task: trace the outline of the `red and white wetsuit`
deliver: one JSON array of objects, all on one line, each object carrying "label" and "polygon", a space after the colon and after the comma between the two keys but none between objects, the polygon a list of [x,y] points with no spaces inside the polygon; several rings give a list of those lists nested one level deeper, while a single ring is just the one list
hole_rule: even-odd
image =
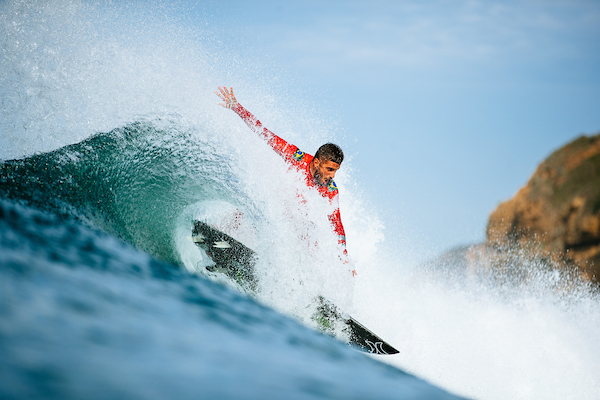
[{"label": "red and white wetsuit", "polygon": [[311,155],[303,152],[296,146],[287,142],[263,126],[261,122],[252,114],[244,108],[241,104],[238,103],[233,109],[244,121],[250,128],[267,142],[291,167],[302,173],[305,178],[305,183],[310,187],[315,189],[324,197],[329,199],[330,204],[334,207],[334,212],[328,216],[334,231],[338,236],[338,243],[342,247],[344,255],[347,255],[345,233],[341,220],[339,205],[339,195],[337,186],[332,179],[327,186],[319,185],[314,179],[310,171],[309,164],[315,158]]}]

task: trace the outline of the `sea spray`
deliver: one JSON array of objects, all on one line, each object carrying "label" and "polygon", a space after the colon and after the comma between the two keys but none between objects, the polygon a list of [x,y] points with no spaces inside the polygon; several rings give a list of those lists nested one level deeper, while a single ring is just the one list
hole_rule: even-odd
[{"label": "sea spray", "polygon": [[[484,259],[466,259],[470,247],[464,247],[417,268],[377,272],[378,278],[371,282],[361,281],[355,292],[355,303],[370,307],[370,312],[356,315],[379,332],[391,334],[385,339],[407,350],[390,363],[414,373],[429,377],[434,382],[468,397],[492,399],[517,398],[566,398],[574,395],[578,398],[594,399],[600,386],[595,371],[599,366],[600,348],[594,340],[600,321],[598,292],[586,282],[571,275],[550,270],[542,263],[536,263],[514,249],[513,263],[519,258],[521,264],[513,276],[507,272],[493,271]],[[527,279],[515,279],[523,275],[523,267],[527,272]]]}]

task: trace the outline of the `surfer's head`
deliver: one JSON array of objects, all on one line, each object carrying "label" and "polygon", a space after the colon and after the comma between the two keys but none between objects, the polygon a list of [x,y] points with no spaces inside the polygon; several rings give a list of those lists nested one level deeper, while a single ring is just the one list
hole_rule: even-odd
[{"label": "surfer's head", "polygon": [[318,149],[311,163],[311,172],[317,184],[325,186],[335,177],[335,174],[340,167],[344,157],[342,149],[338,146],[332,143],[326,143]]},{"label": "surfer's head", "polygon": [[340,166],[343,161],[344,157],[343,152],[341,148],[335,144],[331,143],[326,143],[319,148],[315,154],[314,158],[323,161],[332,161]]}]

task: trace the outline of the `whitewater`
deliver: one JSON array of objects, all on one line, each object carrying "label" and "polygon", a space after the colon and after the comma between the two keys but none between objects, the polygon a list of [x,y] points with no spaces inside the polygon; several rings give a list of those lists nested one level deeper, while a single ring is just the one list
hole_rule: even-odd
[{"label": "whitewater", "polygon": [[[255,136],[235,114],[218,106],[214,90],[220,85],[233,86],[239,101],[277,134],[309,153],[330,140],[344,146],[343,123],[322,115],[288,83],[270,69],[271,63],[235,47],[225,33],[205,31],[181,18],[170,5],[107,5],[77,1],[41,2],[11,1],[0,3],[0,93],[1,99],[0,144],[0,398],[355,398],[600,399],[600,343],[600,299],[597,293],[585,283],[530,265],[534,278],[521,281],[464,273],[459,261],[440,258],[419,266],[404,258],[402,240],[387,233],[384,222],[354,177],[351,153],[336,177],[349,251],[359,275],[352,279],[330,250],[337,243],[317,202],[305,191],[309,206],[300,210],[283,194],[302,190],[297,179],[271,149]],[[239,238],[258,253],[259,291],[250,298],[231,282],[205,272],[210,261],[189,239],[193,219],[204,219],[221,226],[233,215],[244,216]],[[309,302],[322,293],[401,351],[395,356],[367,356],[315,330]],[[300,235],[308,230],[320,246],[309,249]]]}]

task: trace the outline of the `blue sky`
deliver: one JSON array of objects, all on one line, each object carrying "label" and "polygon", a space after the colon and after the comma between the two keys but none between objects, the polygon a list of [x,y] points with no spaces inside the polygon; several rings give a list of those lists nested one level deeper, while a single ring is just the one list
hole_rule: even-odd
[{"label": "blue sky", "polygon": [[186,12],[190,23],[202,22],[203,28],[222,40],[224,46],[246,55],[249,63],[269,64],[291,86],[297,85],[313,105],[336,116],[346,143],[346,152],[352,156],[355,175],[386,222],[388,241],[398,235],[415,253],[431,255],[456,245],[482,241],[489,212],[524,185],[539,163],[553,151],[581,134],[600,132],[600,1],[432,1],[264,2],[201,2]]}]

